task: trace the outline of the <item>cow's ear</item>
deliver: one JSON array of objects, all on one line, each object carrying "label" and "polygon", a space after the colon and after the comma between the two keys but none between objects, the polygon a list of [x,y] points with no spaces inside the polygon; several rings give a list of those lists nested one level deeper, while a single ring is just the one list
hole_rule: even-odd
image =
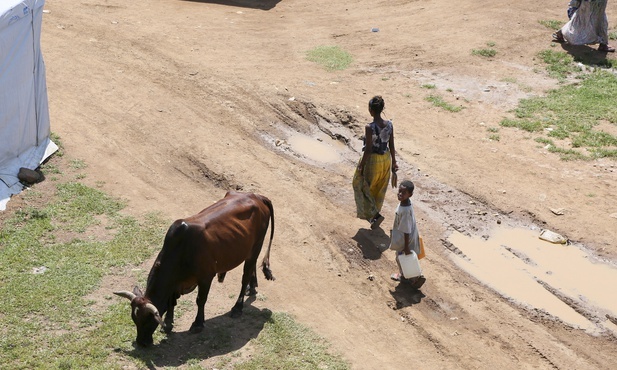
[{"label": "cow's ear", "polygon": [[138,297],[142,297],[143,295],[143,294],[139,287],[137,286],[135,286],[133,290],[133,293]]}]

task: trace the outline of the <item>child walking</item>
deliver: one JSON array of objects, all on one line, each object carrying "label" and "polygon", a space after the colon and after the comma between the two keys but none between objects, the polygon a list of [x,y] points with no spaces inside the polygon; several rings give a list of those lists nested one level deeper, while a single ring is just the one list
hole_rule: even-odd
[{"label": "child walking", "polygon": [[[397,207],[395,217],[392,233],[390,249],[396,251],[396,261],[400,271],[391,275],[392,279],[398,281],[405,280],[399,261],[399,255],[403,254],[408,255],[412,250],[418,255],[420,251],[419,233],[417,228],[413,206],[411,199],[415,187],[412,181],[406,180],[400,183],[398,190],[397,197],[400,203]],[[407,280],[413,288],[418,289],[424,284],[426,279],[421,275]]]}]

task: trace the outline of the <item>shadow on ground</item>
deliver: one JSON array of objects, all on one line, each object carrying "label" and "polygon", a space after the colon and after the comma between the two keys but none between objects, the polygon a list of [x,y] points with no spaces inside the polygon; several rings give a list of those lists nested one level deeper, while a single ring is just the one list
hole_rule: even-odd
[{"label": "shadow on ground", "polygon": [[351,238],[355,241],[362,252],[363,258],[371,260],[379,260],[383,251],[387,250],[390,243],[390,239],[383,229],[377,228],[376,230],[366,229],[359,229],[357,233]]},{"label": "shadow on ground", "polygon": [[253,8],[253,9],[268,10],[272,9],[282,0],[181,0],[184,1],[216,4],[234,7]]},{"label": "shadow on ground", "polygon": [[136,347],[131,351],[126,351],[126,355],[143,361],[150,369],[182,366],[191,360],[200,361],[211,357],[225,355],[243,347],[252,339],[257,337],[262,330],[265,324],[272,317],[272,312],[266,308],[262,310],[245,305],[244,312],[240,318],[232,319],[228,313],[206,320],[204,330],[198,334],[191,334],[188,330],[180,332],[172,332],[157,345],[147,348]]},{"label": "shadow on ground", "polygon": [[583,63],[585,65],[598,65],[603,66],[609,64],[609,61],[607,59],[607,52],[599,51],[595,48],[585,45],[573,45],[566,43],[561,44],[563,50],[565,51],[573,57],[575,61]]},{"label": "shadow on ground", "polygon": [[395,301],[395,305],[391,308],[396,310],[415,305],[420,303],[425,296],[422,291],[411,287],[408,283],[401,282],[392,290],[390,292]]}]

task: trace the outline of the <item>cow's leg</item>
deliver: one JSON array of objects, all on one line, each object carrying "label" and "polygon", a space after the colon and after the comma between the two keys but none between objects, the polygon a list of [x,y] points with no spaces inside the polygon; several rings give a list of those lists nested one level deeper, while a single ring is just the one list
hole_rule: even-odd
[{"label": "cow's leg", "polygon": [[195,320],[191,326],[190,331],[192,333],[198,333],[202,331],[204,326],[204,321],[205,311],[204,309],[214,276],[214,275],[201,282],[198,285],[198,293],[196,301],[197,306],[198,310]]},{"label": "cow's leg", "polygon": [[165,325],[160,329],[167,334],[168,334],[172,331],[173,327],[174,317],[174,310],[175,306],[177,303],[177,298],[179,297],[173,296],[175,297],[170,300],[168,307],[168,309],[165,315],[164,323]]},{"label": "cow's leg", "polygon": [[253,273],[250,279],[248,287],[245,294],[247,296],[253,296],[257,294],[256,288],[258,285],[257,281],[256,264],[253,268]]},{"label": "cow's leg", "polygon": [[236,302],[231,311],[231,317],[234,318],[240,317],[242,314],[245,294],[250,282],[252,281],[253,276],[255,273],[256,264],[256,260],[247,260],[244,265],[244,269],[242,279],[242,284],[239,296]]}]

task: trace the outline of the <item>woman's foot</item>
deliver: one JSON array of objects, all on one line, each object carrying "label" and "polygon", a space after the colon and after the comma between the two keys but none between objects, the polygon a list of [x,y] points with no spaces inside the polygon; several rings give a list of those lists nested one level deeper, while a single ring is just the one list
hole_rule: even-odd
[{"label": "woman's foot", "polygon": [[380,214],[378,213],[374,218],[369,221],[371,226],[372,231],[373,230],[378,228],[384,220],[384,217]]},{"label": "woman's foot", "polygon": [[598,51],[605,52],[615,52],[615,48],[611,47],[607,44],[600,44],[599,48],[598,46]]},{"label": "woman's foot", "polygon": [[562,34],[561,30],[558,30],[558,31],[552,34],[553,41],[556,42],[563,43],[566,41]]}]

